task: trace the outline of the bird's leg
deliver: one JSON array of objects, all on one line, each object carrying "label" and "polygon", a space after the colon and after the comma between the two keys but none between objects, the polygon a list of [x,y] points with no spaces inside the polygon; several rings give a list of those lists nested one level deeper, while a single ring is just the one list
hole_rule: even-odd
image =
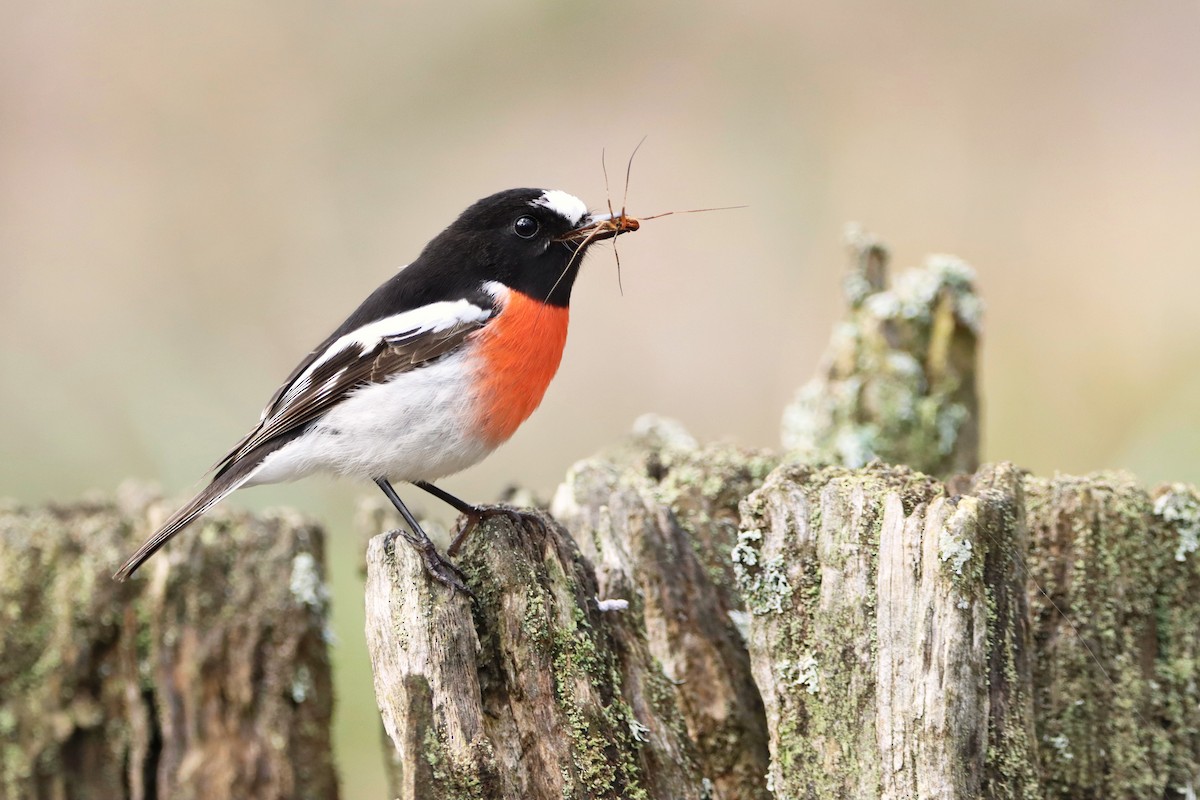
[{"label": "bird's leg", "polygon": [[375,482],[393,504],[409,527],[411,532],[400,530],[401,534],[422,556],[427,572],[438,581],[469,596],[475,597],[465,583],[465,576],[454,564],[438,553],[434,544],[425,533],[387,479],[377,478]]},{"label": "bird's leg", "polygon": [[545,522],[536,511],[525,510],[505,505],[472,505],[425,481],[413,481],[414,485],[436,497],[459,511],[466,519],[447,551],[450,556],[456,555],[468,536],[478,524],[489,518],[503,517],[518,525],[522,526],[532,523],[545,530]]}]

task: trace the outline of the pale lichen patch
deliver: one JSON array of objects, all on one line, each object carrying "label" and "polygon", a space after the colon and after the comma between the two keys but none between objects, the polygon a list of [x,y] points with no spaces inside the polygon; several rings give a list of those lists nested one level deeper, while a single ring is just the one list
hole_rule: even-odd
[{"label": "pale lichen patch", "polygon": [[1187,556],[1200,549],[1200,500],[1193,489],[1183,484],[1173,484],[1155,499],[1153,509],[1154,513],[1165,521],[1174,525],[1178,533],[1178,542],[1174,557],[1176,561],[1183,562]]},{"label": "pale lichen patch", "polygon": [[963,497],[953,515],[948,519],[939,532],[939,561],[956,576],[963,576],[965,568],[972,557],[974,550],[974,544],[964,528],[964,524],[977,518],[978,500],[972,497]]},{"label": "pale lichen patch", "polygon": [[983,307],[973,289],[973,270],[959,258],[932,255],[924,267],[902,273],[889,289],[882,273],[887,256],[872,238],[854,237],[869,250],[859,252],[846,289],[851,306],[847,319],[833,328],[822,373],[801,388],[784,412],[780,439],[792,457],[809,464],[838,464],[858,468],[877,458],[892,463],[903,463],[930,474],[945,475],[974,471],[978,460],[978,436],[975,351]]},{"label": "pale lichen patch", "polygon": [[297,603],[318,610],[322,609],[328,598],[328,591],[322,580],[317,562],[314,556],[308,552],[300,552],[293,558],[289,584],[290,593]]},{"label": "pale lichen patch", "polygon": [[777,668],[785,684],[794,687],[804,687],[809,694],[817,694],[820,690],[820,675],[816,656],[810,651],[802,653],[797,660],[783,660],[779,662]]}]

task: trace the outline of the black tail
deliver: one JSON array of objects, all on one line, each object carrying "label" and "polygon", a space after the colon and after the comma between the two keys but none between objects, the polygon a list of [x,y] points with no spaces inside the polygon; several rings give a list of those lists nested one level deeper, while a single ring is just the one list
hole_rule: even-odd
[{"label": "black tail", "polygon": [[218,475],[208,486],[170,517],[120,568],[113,576],[117,581],[125,581],[149,558],[178,533],[221,500],[241,486],[249,479],[252,469],[233,469]]}]

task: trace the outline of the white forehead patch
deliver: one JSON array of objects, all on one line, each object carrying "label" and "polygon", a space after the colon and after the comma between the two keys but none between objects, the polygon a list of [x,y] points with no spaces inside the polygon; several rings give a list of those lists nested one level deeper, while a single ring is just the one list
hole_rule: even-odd
[{"label": "white forehead patch", "polygon": [[544,207],[554,212],[565,219],[573,226],[578,225],[587,212],[587,206],[578,198],[560,190],[545,190],[542,195],[534,200],[530,201],[530,205]]}]

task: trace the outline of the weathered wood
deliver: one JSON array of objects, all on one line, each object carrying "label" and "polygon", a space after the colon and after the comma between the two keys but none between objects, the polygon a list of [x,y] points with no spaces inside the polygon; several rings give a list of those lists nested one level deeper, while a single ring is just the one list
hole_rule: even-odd
[{"label": "weathered wood", "polygon": [[1200,572],[1195,545],[1200,527],[1200,497],[1189,486],[1164,487],[1151,494],[1123,473],[1026,480],[1032,546],[1030,563],[1034,639],[1038,654],[1034,671],[1038,730],[1044,765],[1047,798],[1193,797],[1200,786]]},{"label": "weathered wood", "polygon": [[393,747],[390,753],[392,793],[399,798],[486,796],[499,781],[494,753],[484,734],[483,711],[475,656],[479,648],[467,597],[430,580],[408,544],[394,533],[373,537],[367,550],[367,638],[371,653],[376,695],[382,716],[385,733]]},{"label": "weathered wood", "polygon": [[[645,417],[630,441],[573,467],[552,503],[561,526],[490,521],[475,533],[460,561],[476,601],[432,582],[412,548],[392,534],[371,539],[367,558],[367,632],[394,796],[407,800],[948,798],[1003,800],[1195,797],[1200,778],[1200,494],[1182,485],[1147,493],[1125,475],[1032,479],[1008,465],[976,467],[979,425],[974,359],[980,311],[969,267],[944,256],[886,286],[886,252],[870,235],[854,232],[848,319],[835,329],[826,366],[784,415],[790,462],[727,445],[700,445],[676,423]],[[212,514],[123,586],[107,579],[118,559],[169,510],[132,488],[121,502],[40,509],[0,508],[0,798],[335,798],[337,790],[329,746],[330,688],[320,531],[291,514]],[[364,509],[363,524],[376,529],[393,514],[378,502]]]},{"label": "weathered wood", "polygon": [[978,530],[987,542],[981,575],[988,605],[988,729],[985,796],[997,800],[1020,800],[1039,796],[1041,766],[1034,722],[1032,662],[1037,656],[1033,648],[1028,593],[1030,589],[1026,565],[1029,542],[1022,474],[1010,464],[984,465],[972,478],[968,494],[978,499]]},{"label": "weathered wood", "polygon": [[875,458],[944,478],[974,471],[979,463],[979,404],[976,388],[976,350],[983,306],[973,290],[974,272],[967,264],[951,256],[931,256],[923,267],[902,273],[892,287],[887,287],[887,251],[875,238],[853,227],[848,235],[852,255],[851,270],[844,284],[849,313],[835,328],[819,375],[801,388],[783,416],[782,442],[793,457],[808,463],[862,467]]},{"label": "weathered wood", "polygon": [[1005,466],[985,476],[978,496],[948,497],[938,482],[906,469],[879,465],[864,469],[783,467],[743,503],[743,531],[735,556],[751,620],[750,650],[755,676],[766,707],[772,755],[771,785],[778,798],[960,798],[1037,796],[1036,767],[1027,682],[1021,680],[1027,633],[1019,622],[1023,581],[1003,565],[1020,543],[1020,525],[1013,514],[1017,481]]},{"label": "weathered wood", "polygon": [[128,584],[112,582],[110,575],[123,557],[171,510],[135,487],[124,488],[120,503],[100,501],[40,508],[0,507],[0,722],[0,798],[104,799],[181,798],[336,798],[337,788],[330,748],[332,693],[325,634],[328,622],[321,530],[290,512],[250,515],[217,510],[153,560]]},{"label": "weathered wood", "polygon": [[563,529],[553,524],[520,526],[493,519],[474,533],[459,561],[478,600],[473,603],[430,580],[413,550],[392,534],[373,538],[368,549],[368,643],[376,670],[376,693],[400,768],[394,792],[399,798],[468,798],[546,800],[606,798],[700,798],[704,787],[668,681],[646,648],[644,634],[627,613],[602,610],[592,568]]},{"label": "weathered wood", "polygon": [[775,459],[723,444],[701,448],[676,425],[662,421],[642,420],[638,437],[612,454],[576,463],[557,492],[552,508],[595,567],[600,596],[629,601],[628,613],[644,629],[649,649],[669,678],[696,750],[699,771],[710,783],[713,800],[765,800],[768,762],[766,722],[743,638],[736,627],[743,611],[728,555],[737,538],[737,506],[739,499],[762,482]]}]

